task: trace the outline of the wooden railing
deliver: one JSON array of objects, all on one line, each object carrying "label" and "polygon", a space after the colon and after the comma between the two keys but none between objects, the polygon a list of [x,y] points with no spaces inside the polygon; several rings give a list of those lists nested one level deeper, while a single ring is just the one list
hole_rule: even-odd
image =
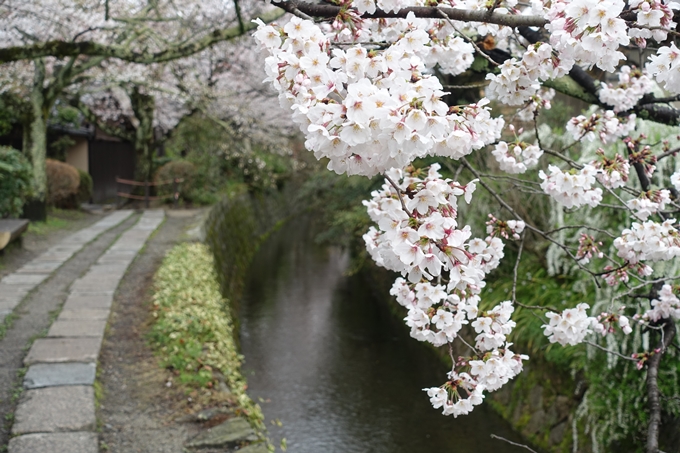
[{"label": "wooden railing", "polygon": [[[132,180],[128,180],[116,177],[117,189],[117,194],[119,198],[138,200],[142,200],[145,201],[145,207],[149,209],[150,201],[160,200],[172,197],[173,199],[174,206],[177,207],[179,199],[179,184],[185,181],[179,177],[172,180],[153,182],[141,182]],[[150,187],[160,186],[173,184],[172,194],[168,196],[150,196]],[[144,195],[135,195],[130,192],[123,192],[119,189],[121,184],[136,187],[144,187]]]}]

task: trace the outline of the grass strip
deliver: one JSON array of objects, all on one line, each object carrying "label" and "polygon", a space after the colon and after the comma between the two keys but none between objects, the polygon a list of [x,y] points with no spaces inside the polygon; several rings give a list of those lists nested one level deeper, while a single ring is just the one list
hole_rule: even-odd
[{"label": "grass strip", "polygon": [[234,325],[228,300],[222,297],[214,268],[213,256],[206,245],[199,243],[181,243],[169,251],[154,278],[153,313],[154,321],[149,333],[151,342],[161,360],[161,364],[175,373],[180,383],[189,389],[204,388],[215,388],[219,383],[214,371],[221,373],[234,398],[235,412],[245,416],[254,428],[261,433],[265,430],[261,408],[246,393],[247,384],[241,373],[242,356],[239,352],[235,339]]}]

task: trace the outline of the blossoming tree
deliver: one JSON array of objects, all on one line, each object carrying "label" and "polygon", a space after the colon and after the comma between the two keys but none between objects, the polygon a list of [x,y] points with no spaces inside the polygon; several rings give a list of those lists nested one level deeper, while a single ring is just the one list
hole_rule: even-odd
[{"label": "blossoming tree", "polygon": [[[385,184],[364,202],[375,225],[364,237],[368,251],[377,264],[400,274],[390,291],[407,310],[406,322],[413,338],[440,346],[461,342],[469,353],[456,359],[442,386],[425,389],[433,406],[454,417],[468,412],[519,373],[528,357],[514,350],[507,337],[516,326],[512,316],[517,306],[537,309],[550,342],[571,346],[586,342],[617,359],[634,362],[643,381],[648,418],[645,450],[657,453],[662,410],[678,410],[670,395],[661,395],[658,382],[661,361],[677,360],[676,324],[680,318],[679,279],[680,232],[676,228],[680,174],[674,160],[677,131],[653,143],[641,132],[649,120],[675,127],[680,119],[680,111],[673,106],[680,93],[680,51],[675,44],[677,3],[661,0],[533,0],[528,4],[510,0],[335,0],[321,4],[290,0],[274,3],[293,15],[282,25],[259,24],[255,37],[263,48],[268,82],[278,91],[281,105],[290,110],[306,139],[306,147],[338,174],[385,177]],[[527,236],[547,240],[553,250],[597,285],[596,298],[561,311],[528,306],[516,298],[517,272]],[[537,114],[549,107],[556,91],[592,104],[588,114],[574,117],[565,125],[572,142],[555,149],[538,127]],[[504,241],[518,242],[511,298],[490,309],[479,309],[486,278],[504,258]],[[487,68],[485,96],[468,105],[447,105],[445,88],[436,74],[454,76],[469,70],[477,62]],[[552,199],[558,219],[554,228],[543,230],[506,200],[508,194],[520,189]],[[491,207],[485,233],[479,236],[459,213],[461,203],[475,203],[477,185],[486,189],[499,208]],[[440,164],[415,169],[413,160],[436,157],[456,171],[454,179],[442,177]],[[631,354],[619,343],[602,343],[597,337],[641,337],[640,349]],[[473,153],[481,154],[507,176],[485,174],[467,158]],[[497,191],[491,179],[508,182],[506,191]],[[462,171],[472,176],[469,181],[457,181]],[[492,111],[492,105],[502,109],[503,116]],[[535,130],[521,133],[528,124]]]},{"label": "blossoming tree", "polygon": [[[47,120],[56,101],[66,89],[87,80],[104,61],[111,59],[143,65],[164,63],[194,55],[219,43],[235,39],[254,27],[246,18],[262,13],[262,8],[254,2],[193,1],[189,2],[157,1],[108,1],[92,0],[75,2],[68,0],[55,0],[35,2],[8,0],[0,4],[0,47],[0,95],[10,97],[13,105],[19,105],[24,124],[23,149],[33,162],[35,187],[40,199],[44,199],[46,187],[45,162]],[[262,17],[272,19],[281,15],[271,11]]]}]

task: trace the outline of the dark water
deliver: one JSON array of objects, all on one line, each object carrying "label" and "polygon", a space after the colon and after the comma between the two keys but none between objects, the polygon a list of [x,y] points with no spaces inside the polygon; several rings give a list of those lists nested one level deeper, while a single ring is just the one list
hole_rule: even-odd
[{"label": "dark water", "polygon": [[[489,437],[493,434],[520,441],[502,420],[483,405],[470,415],[457,418],[445,417],[432,407],[423,388],[440,385],[445,379],[445,370],[429,350],[409,337],[405,328],[376,301],[360,277],[344,277],[348,261],[347,255],[338,249],[315,246],[305,222],[294,222],[273,236],[264,244],[253,263],[241,310],[241,342],[246,361],[244,371],[249,383],[249,393],[263,408],[272,440],[277,446],[282,438],[286,438],[289,453],[420,453],[515,452],[526,451]],[[270,422],[278,419],[282,422],[281,428]]]}]

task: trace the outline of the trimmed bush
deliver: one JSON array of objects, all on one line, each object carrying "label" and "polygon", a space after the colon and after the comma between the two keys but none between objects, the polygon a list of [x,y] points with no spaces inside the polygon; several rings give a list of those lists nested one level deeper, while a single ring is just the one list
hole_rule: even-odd
[{"label": "trimmed bush", "polygon": [[21,216],[24,203],[32,194],[32,168],[27,158],[19,151],[13,148],[0,146],[0,218]]},{"label": "trimmed bush", "polygon": [[80,182],[78,188],[78,201],[81,203],[88,202],[92,198],[93,188],[93,182],[91,177],[88,173],[78,169],[78,173],[80,178]]},{"label": "trimmed bush", "polygon": [[78,191],[80,183],[80,177],[77,169],[71,165],[51,159],[46,159],[47,188],[47,203],[54,206],[64,208],[74,208],[78,206]]},{"label": "trimmed bush", "polygon": [[[192,199],[193,184],[196,173],[196,169],[194,165],[187,161],[178,160],[169,162],[158,169],[155,178],[155,183],[162,182],[171,181],[175,179],[184,179],[180,186],[180,196],[184,199],[191,201]],[[164,196],[171,197],[173,194],[173,184],[162,185],[157,187],[158,196]]]}]

